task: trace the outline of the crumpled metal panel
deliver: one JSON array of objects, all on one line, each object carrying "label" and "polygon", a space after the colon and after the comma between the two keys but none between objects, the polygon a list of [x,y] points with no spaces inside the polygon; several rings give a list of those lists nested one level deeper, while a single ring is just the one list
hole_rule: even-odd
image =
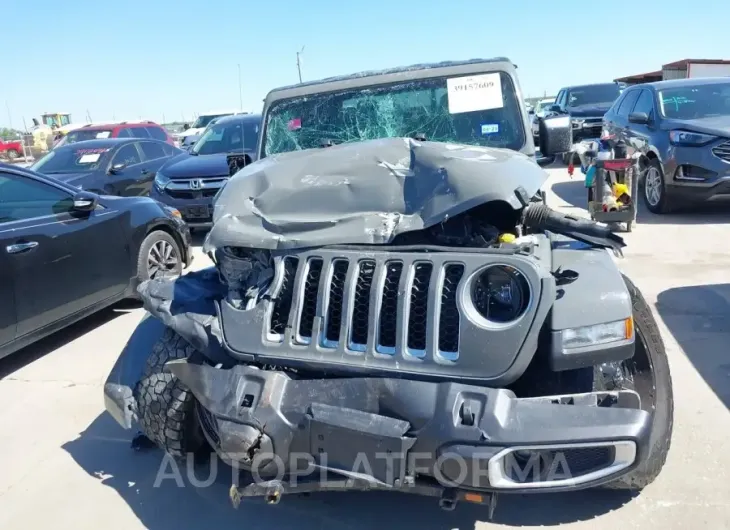
[{"label": "crumpled metal panel", "polygon": [[530,157],[510,150],[415,140],[408,138],[387,138],[282,154],[265,158],[243,169],[228,182],[216,201],[213,218],[214,226],[207,236],[204,246],[205,252],[228,246],[275,250],[313,247],[336,244],[388,244],[399,234],[432,226],[480,204],[498,200],[505,201],[517,209],[522,207],[514,191],[520,186],[531,196],[538,191],[548,176]]}]

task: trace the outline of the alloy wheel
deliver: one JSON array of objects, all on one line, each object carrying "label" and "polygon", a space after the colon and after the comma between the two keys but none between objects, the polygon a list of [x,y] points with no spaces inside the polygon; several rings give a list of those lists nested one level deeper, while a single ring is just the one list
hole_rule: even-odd
[{"label": "alloy wheel", "polygon": [[178,267],[180,259],[173,245],[164,240],[158,240],[153,244],[148,253],[147,260],[148,277],[151,279],[162,278],[173,278],[179,275]]},{"label": "alloy wheel", "polygon": [[662,181],[661,176],[657,168],[651,166],[647,171],[645,178],[645,196],[648,203],[652,206],[657,206],[661,200],[662,188]]}]

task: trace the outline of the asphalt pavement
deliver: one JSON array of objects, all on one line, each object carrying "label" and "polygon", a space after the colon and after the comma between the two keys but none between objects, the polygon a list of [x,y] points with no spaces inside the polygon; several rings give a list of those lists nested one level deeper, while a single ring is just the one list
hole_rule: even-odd
[{"label": "asphalt pavement", "polygon": [[[120,428],[103,410],[102,384],[133,329],[144,314],[134,303],[122,303],[0,361],[0,529],[44,528],[181,530],[190,528],[301,529],[368,529],[377,528],[466,530],[514,527],[537,528],[560,525],[573,529],[692,528],[730,529],[730,452],[724,448],[730,436],[730,235],[730,205],[694,212],[663,217],[641,213],[633,232],[624,236],[629,245],[618,265],[632,277],[656,312],[670,358],[675,394],[675,430],[668,461],[658,480],[637,497],[598,491],[564,494],[500,497],[493,522],[488,523],[485,508],[462,504],[453,512],[441,511],[434,500],[399,494],[373,493],[335,493],[283,500],[277,507],[249,501],[236,510],[230,506],[224,470],[211,486],[194,488],[188,479],[176,484],[170,468],[161,468],[164,459],[159,451],[135,452],[129,447],[132,434]],[[581,180],[571,180],[563,169],[550,169],[552,188],[547,201],[552,207],[582,215],[585,194]],[[204,267],[208,260],[198,250],[194,268]]]}]

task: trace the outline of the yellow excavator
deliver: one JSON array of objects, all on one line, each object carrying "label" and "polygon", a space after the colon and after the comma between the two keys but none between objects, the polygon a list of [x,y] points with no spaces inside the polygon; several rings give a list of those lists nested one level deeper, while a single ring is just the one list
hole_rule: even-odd
[{"label": "yellow excavator", "polygon": [[85,125],[85,123],[72,123],[70,113],[58,112],[47,112],[42,114],[40,123],[36,118],[33,118],[34,125],[32,131],[34,148],[42,152],[46,152],[52,148],[56,141],[63,137],[69,132]]}]

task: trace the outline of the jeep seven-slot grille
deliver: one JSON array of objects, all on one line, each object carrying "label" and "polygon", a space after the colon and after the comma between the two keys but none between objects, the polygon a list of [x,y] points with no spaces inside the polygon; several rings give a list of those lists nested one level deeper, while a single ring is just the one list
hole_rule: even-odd
[{"label": "jeep seven-slot grille", "polygon": [[[280,267],[280,283],[272,303],[269,328],[271,334],[281,337],[290,323],[294,325],[291,336],[296,343],[309,344],[318,331],[317,343],[323,348],[337,348],[344,340],[347,351],[355,353],[371,350],[381,354],[393,355],[398,345],[414,357],[423,357],[429,348],[438,349],[444,358],[455,361],[458,357],[460,317],[457,302],[457,289],[465,271],[462,264],[446,263],[436,268],[430,261],[416,261],[405,267],[401,261],[394,260],[378,261],[371,259],[351,260],[339,257],[327,261],[319,257],[301,261],[287,256]],[[291,318],[294,311],[298,314]]]}]

